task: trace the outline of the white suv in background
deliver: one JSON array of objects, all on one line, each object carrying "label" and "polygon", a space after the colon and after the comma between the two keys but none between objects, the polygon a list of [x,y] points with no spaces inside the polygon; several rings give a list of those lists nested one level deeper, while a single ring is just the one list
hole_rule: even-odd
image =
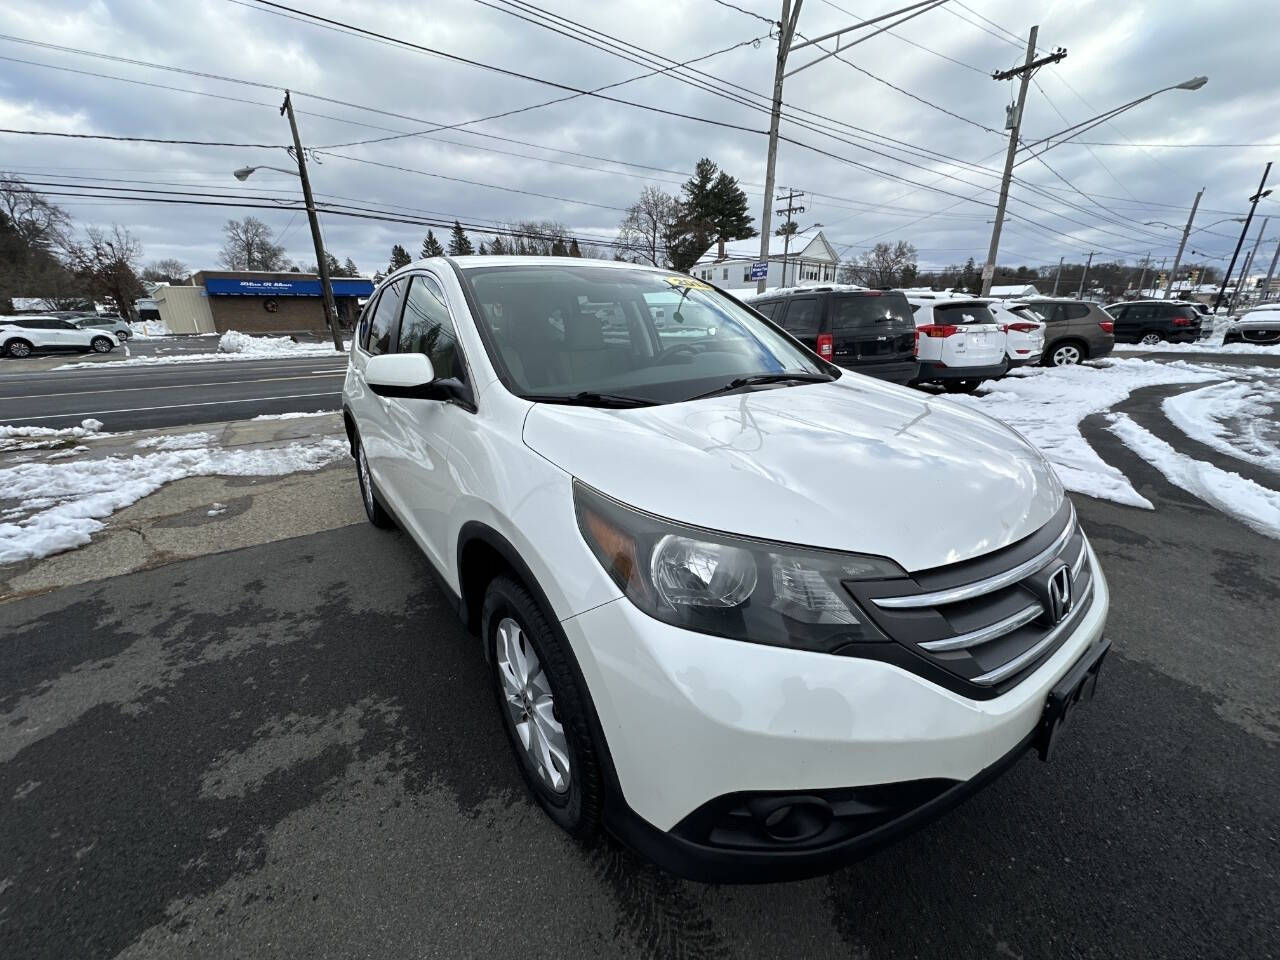
[{"label": "white suv in background", "polygon": [[[399,269],[380,284],[360,317],[341,404],[365,509],[375,526],[398,524],[422,550],[462,620],[479,636],[496,705],[520,771],[541,808],[573,837],[589,838],[602,826],[644,856],[681,875],[726,882],[807,876],[852,860],[954,805],[1033,747],[1048,758],[1068,708],[1091,695],[1108,641],[1102,636],[1110,598],[1097,560],[1049,463],[1014,431],[981,413],[843,370],[798,344],[780,328],[700,280],[658,269],[576,258],[472,257],[428,259]],[[411,708],[427,714],[440,707],[425,693]]]},{"label": "white suv in background", "polygon": [[95,328],[83,329],[68,321],[53,316],[23,315],[11,317],[0,317],[0,355],[23,359],[35,352],[56,352],[60,351],[108,353],[120,344],[120,340],[110,331]]},{"label": "white suv in background", "polygon": [[1001,324],[1006,336],[1006,355],[1010,367],[1029,365],[1039,361],[1043,352],[1046,326],[1045,322],[1029,303],[991,299],[986,302],[996,320]]},{"label": "white suv in background", "polygon": [[999,378],[1007,372],[1006,337],[1001,324],[992,314],[985,301],[968,297],[936,298],[907,296],[913,310],[917,334],[916,355],[921,364],[918,382],[941,384],[947,392],[971,393],[985,380]]}]

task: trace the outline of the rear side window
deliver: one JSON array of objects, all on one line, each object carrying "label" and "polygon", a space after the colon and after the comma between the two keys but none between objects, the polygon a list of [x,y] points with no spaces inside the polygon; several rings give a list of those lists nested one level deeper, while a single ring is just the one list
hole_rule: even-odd
[{"label": "rear side window", "polygon": [[814,297],[790,300],[783,322],[784,328],[795,337],[816,337],[819,331],[820,317],[818,302]]},{"label": "rear side window", "polygon": [[1067,304],[1065,310],[1067,320],[1082,319],[1090,315],[1090,306],[1083,304]]},{"label": "rear side window", "polygon": [[406,289],[407,278],[400,278],[389,284],[382,292],[374,308],[373,316],[369,326],[368,338],[365,348],[372,356],[392,352],[393,348],[392,336],[397,324]]},{"label": "rear side window", "polygon": [[754,309],[766,317],[772,319],[777,311],[779,305],[778,301],[764,303],[754,303],[749,305]]},{"label": "rear side window", "polygon": [[958,325],[994,324],[996,322],[988,308],[982,304],[961,304],[957,305],[934,305],[934,321],[939,324]]},{"label": "rear side window", "polygon": [[912,310],[905,297],[900,294],[878,295],[852,295],[833,298],[832,321],[833,334],[883,324],[899,323],[913,325]]},{"label": "rear side window", "polygon": [[437,377],[466,380],[465,366],[458,346],[455,326],[444,300],[444,294],[435,280],[424,275],[415,275],[412,280],[405,303],[399,334],[399,353],[422,353],[430,358]]}]

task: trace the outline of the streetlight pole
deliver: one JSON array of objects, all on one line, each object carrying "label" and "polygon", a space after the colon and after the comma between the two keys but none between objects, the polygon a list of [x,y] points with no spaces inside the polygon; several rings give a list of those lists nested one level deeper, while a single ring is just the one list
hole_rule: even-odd
[{"label": "streetlight pole", "polygon": [[1262,291],[1262,299],[1265,300],[1269,299],[1271,283],[1276,270],[1277,262],[1280,258],[1280,240],[1277,240],[1276,249],[1267,274]]},{"label": "streetlight pole", "polygon": [[1137,287],[1137,298],[1142,300],[1142,292],[1146,274],[1150,260],[1150,251],[1144,258]]},{"label": "streetlight pole", "polygon": [[1203,186],[1195,197],[1192,208],[1182,235],[1178,250],[1171,270],[1167,280],[1164,296],[1166,300],[1170,298],[1174,281],[1179,267],[1201,198],[1204,191]]},{"label": "streetlight pole", "polygon": [[1092,257],[1095,253],[1091,251],[1088,255],[1087,261],[1081,277],[1076,299],[1081,301],[1088,271],[1091,265]]},{"label": "streetlight pole", "polygon": [[1264,218],[1256,239],[1255,244],[1246,260],[1237,282],[1232,300],[1233,309],[1239,304],[1247,279],[1257,252],[1265,234],[1269,218]]},{"label": "streetlight pole", "polygon": [[1213,312],[1216,314],[1222,303],[1227,284],[1233,272],[1241,248],[1245,240],[1250,224],[1259,201],[1271,192],[1264,189],[1272,164],[1269,160],[1265,167],[1257,193],[1250,198],[1251,204],[1250,210],[1245,219],[1241,234],[1234,251],[1229,265],[1223,275],[1223,279],[1214,301]]},{"label": "streetlight pole", "polygon": [[1052,296],[1057,297],[1064,258],[1062,255],[1060,258],[1055,277]]},{"label": "streetlight pole", "polygon": [[324,313],[332,338],[335,349],[341,353],[344,349],[327,261],[327,256],[320,231],[317,213],[307,171],[304,151],[302,147],[289,92],[287,91],[280,113],[287,114],[291,129],[300,180],[317,259],[317,267],[320,278]]}]

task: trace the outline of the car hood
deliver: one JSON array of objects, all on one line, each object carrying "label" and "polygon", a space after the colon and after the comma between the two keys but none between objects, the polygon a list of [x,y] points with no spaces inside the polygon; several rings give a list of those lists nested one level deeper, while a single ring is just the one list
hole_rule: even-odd
[{"label": "car hood", "polygon": [[911,572],[992,552],[1035,531],[1053,516],[1064,498],[1061,485],[1045,459],[1009,427],[958,404],[847,373],[836,382],[738,393],[655,407],[622,410],[535,403],[527,417],[523,433],[527,445],[591,487],[642,510],[686,523],[747,536],[890,557]]}]

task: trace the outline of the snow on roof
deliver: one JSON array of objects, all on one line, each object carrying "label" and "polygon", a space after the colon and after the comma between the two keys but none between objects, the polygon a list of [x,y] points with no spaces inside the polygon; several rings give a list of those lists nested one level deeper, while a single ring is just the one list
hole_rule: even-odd
[{"label": "snow on roof", "polygon": [[[785,237],[775,236],[770,238],[769,249],[769,258],[782,258],[785,249],[790,256],[797,256],[822,234],[820,230],[811,230],[791,235],[789,247]],[[726,242],[724,260],[755,260],[759,259],[760,237]],[[718,243],[708,248],[699,260],[699,264],[720,261]]]},{"label": "snow on roof", "polygon": [[1025,296],[1039,294],[1038,288],[1034,284],[1029,283],[1005,285],[993,285],[990,290],[990,296],[994,298],[1003,298],[1013,296]]},{"label": "snow on roof", "polygon": [[785,296],[807,293],[822,292],[859,292],[871,289],[857,284],[820,283],[816,282],[808,285],[774,288],[767,288],[763,294],[756,294],[753,288],[749,288],[750,292],[746,295],[746,299]]}]

